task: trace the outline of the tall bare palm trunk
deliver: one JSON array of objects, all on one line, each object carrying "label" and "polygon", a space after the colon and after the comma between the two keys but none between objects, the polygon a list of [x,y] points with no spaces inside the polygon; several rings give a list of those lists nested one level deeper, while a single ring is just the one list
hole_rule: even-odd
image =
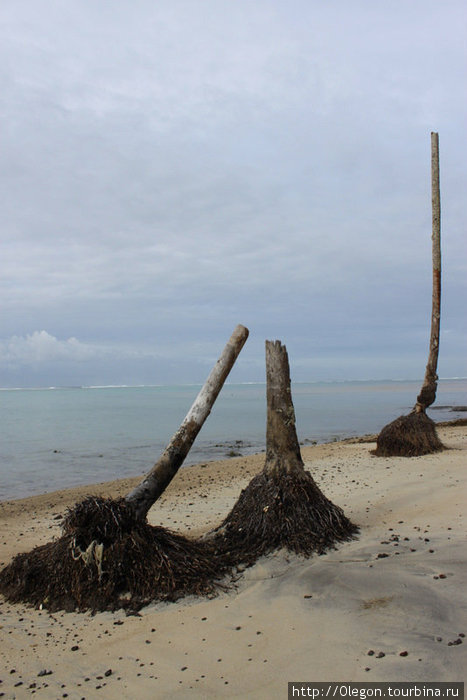
[{"label": "tall bare palm trunk", "polygon": [[437,368],[439,351],[440,329],[441,285],[440,205],[439,158],[439,142],[437,133],[431,132],[432,220],[432,268],[433,272],[431,328],[428,360],[425,373],[424,381],[412,412],[406,416],[401,416],[384,427],[377,438],[377,446],[374,454],[378,456],[418,456],[442,450],[443,446],[437,434],[435,423],[426,415],[426,409],[435,402],[438,381]]},{"label": "tall bare palm trunk", "polygon": [[426,368],[424,382],[414,408],[415,412],[424,412],[435,400],[438,380],[437,369],[439,350],[441,301],[441,253],[440,230],[440,190],[439,167],[439,142],[438,133],[431,132],[431,163],[432,185],[432,260],[433,270],[431,327],[428,362]]}]

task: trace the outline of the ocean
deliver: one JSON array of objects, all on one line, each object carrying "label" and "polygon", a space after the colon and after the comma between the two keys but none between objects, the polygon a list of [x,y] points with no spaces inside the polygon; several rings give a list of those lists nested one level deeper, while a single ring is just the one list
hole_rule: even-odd
[{"label": "ocean", "polygon": [[[201,387],[192,386],[95,387],[31,389],[4,389],[0,391],[0,421],[3,429],[0,450],[0,501],[25,497],[78,485],[89,484],[143,474],[151,468],[184,418]],[[312,383],[297,383],[292,386],[299,440],[304,444],[326,442],[348,437],[378,432],[389,421],[411,410],[421,385],[419,381]],[[266,384],[225,384],[184,465],[245,454],[265,451]],[[446,379],[439,382],[436,404],[429,410],[430,416],[437,421],[466,417],[466,413],[450,407],[467,405],[467,379]]]}]

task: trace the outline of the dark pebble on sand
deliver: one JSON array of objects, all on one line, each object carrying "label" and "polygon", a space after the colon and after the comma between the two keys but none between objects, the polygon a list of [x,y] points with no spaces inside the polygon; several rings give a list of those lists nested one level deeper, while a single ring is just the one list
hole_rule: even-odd
[{"label": "dark pebble on sand", "polygon": [[367,654],[367,655],[372,656],[375,654],[374,649],[373,651],[372,649],[368,651]]},{"label": "dark pebble on sand", "polygon": [[407,657],[408,655],[408,651],[403,651],[398,654],[402,657]]},{"label": "dark pebble on sand", "polygon": [[75,651],[79,650],[79,646],[77,645],[75,645],[71,647],[71,651]]},{"label": "dark pebble on sand", "polygon": [[390,556],[386,553],[378,553],[377,557],[378,559],[385,558],[389,557]]},{"label": "dark pebble on sand", "polygon": [[381,658],[385,657],[385,653],[381,651],[376,655],[376,658]]},{"label": "dark pebble on sand", "polygon": [[110,677],[108,676],[112,675],[112,669],[109,669],[105,671],[104,676],[106,677]]}]

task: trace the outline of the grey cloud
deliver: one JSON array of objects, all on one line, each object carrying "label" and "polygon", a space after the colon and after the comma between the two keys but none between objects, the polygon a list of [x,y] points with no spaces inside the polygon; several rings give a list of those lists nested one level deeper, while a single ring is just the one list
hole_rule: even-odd
[{"label": "grey cloud", "polygon": [[[191,348],[193,358],[201,338],[209,338],[213,356],[237,321],[248,324],[254,332],[245,354],[245,373],[261,372],[264,335],[279,337],[293,348],[304,378],[313,373],[344,372],[390,376],[390,358],[394,356],[394,375],[410,374],[424,359],[431,290],[429,132],[440,131],[442,184],[445,336],[440,357],[449,375],[466,373],[459,342],[466,328],[461,299],[465,291],[464,195],[466,183],[465,92],[464,5],[460,2],[396,2],[387,7],[356,2],[227,3],[212,0],[122,3],[4,2],[2,7],[1,94],[4,129],[0,167],[3,307],[0,311],[3,342],[14,336],[26,338],[43,329],[60,344],[75,336],[85,347],[111,347],[115,375],[154,376],[149,363],[159,362],[172,342],[178,368],[165,364],[164,375],[176,378],[200,371],[194,359],[183,364],[178,348]],[[94,376],[104,369],[91,356],[83,363]],[[124,347],[135,352],[130,366]],[[4,372],[4,383],[20,380]],[[67,371],[74,376],[71,357]]]}]

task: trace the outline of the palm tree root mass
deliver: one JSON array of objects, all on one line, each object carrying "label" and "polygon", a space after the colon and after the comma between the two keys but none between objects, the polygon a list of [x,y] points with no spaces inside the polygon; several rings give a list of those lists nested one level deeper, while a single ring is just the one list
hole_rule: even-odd
[{"label": "palm tree root mass", "polygon": [[285,548],[297,554],[308,557],[315,553],[321,554],[339,542],[350,540],[358,533],[358,527],[347,518],[341,508],[335,505],[324,496],[309,473],[303,469],[268,471],[264,469],[261,473],[255,476],[244,490],[228,516],[214,535],[213,540],[217,553],[237,563],[252,564],[261,556],[280,548]]},{"label": "palm tree root mass", "polygon": [[375,456],[387,457],[398,456],[411,457],[434,453],[445,449],[436,432],[436,424],[428,417],[424,411],[418,413],[414,411],[411,413],[397,418],[382,429],[377,439],[377,446],[374,452]]},{"label": "palm tree root mass", "polygon": [[152,602],[173,601],[190,594],[206,596],[214,596],[218,589],[227,587],[233,570],[239,565],[252,565],[261,556],[282,547],[301,555],[321,554],[338,543],[352,539],[359,530],[342,512],[324,496],[308,472],[298,470],[291,473],[259,473],[241,495],[215,537],[195,541],[135,518],[133,511],[124,501],[90,497],[67,512],[62,525],[62,536],[27,553],[18,554],[0,573],[0,591],[8,601],[26,603],[53,611],[98,611],[122,609],[133,612]]},{"label": "palm tree root mass", "polygon": [[219,559],[213,559],[210,545],[191,540],[160,527],[154,527],[143,521],[135,519],[132,509],[122,501],[91,497],[76,505],[64,518],[62,536],[56,540],[16,556],[11,563],[0,572],[0,592],[11,602],[24,602],[53,611],[61,609],[68,611],[101,611],[122,608],[133,612],[153,601],[173,601],[187,594],[206,595],[214,594],[227,567]]}]

